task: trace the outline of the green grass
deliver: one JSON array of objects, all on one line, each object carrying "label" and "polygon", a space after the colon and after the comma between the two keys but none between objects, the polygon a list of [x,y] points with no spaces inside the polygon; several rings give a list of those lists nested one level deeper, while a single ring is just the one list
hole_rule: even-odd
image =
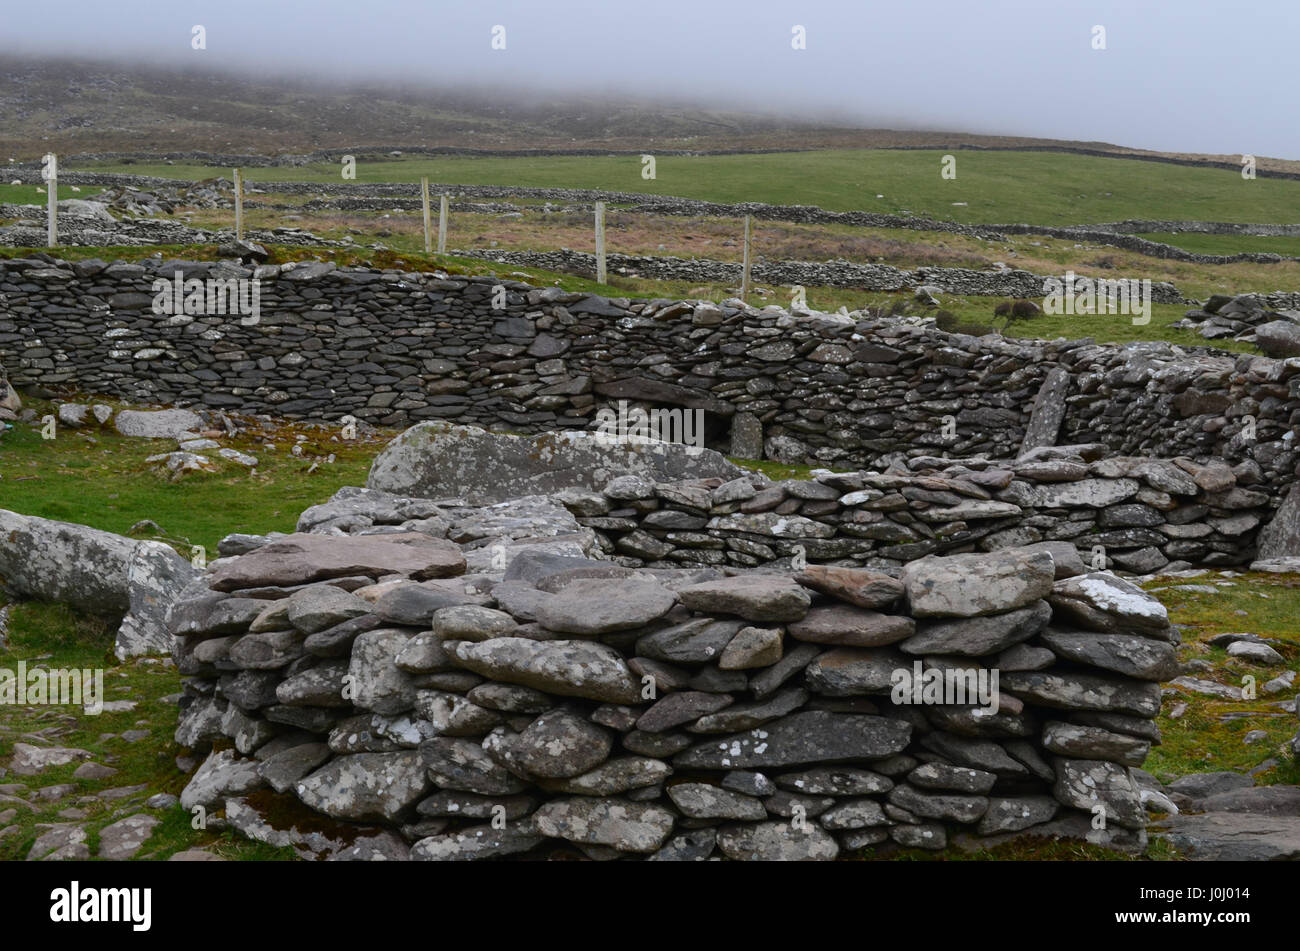
[{"label": "green grass", "polygon": [[1241,235],[1219,235],[1191,232],[1143,233],[1136,236],[1203,254],[1271,253],[1292,257],[1300,257],[1300,237]]},{"label": "green grass", "polygon": [[[13,177],[4,177],[4,171],[0,167],[0,202],[18,204],[37,204],[44,208],[48,198],[47,193],[37,191],[37,185],[20,185],[16,186],[7,184]],[[57,195],[58,199],[87,199],[103,191],[103,186],[80,185],[80,192],[73,192],[70,186],[64,184],[59,186]]]},{"label": "green grass", "polygon": [[[1213,672],[1192,672],[1190,676],[1239,687],[1245,674],[1256,678],[1257,699],[1229,701],[1181,690],[1179,697],[1164,699],[1159,722],[1164,742],[1152,750],[1144,767],[1158,777],[1163,773],[1175,775],[1218,770],[1249,770],[1275,756],[1279,763],[1256,778],[1258,784],[1300,784],[1300,767],[1283,746],[1297,733],[1295,715],[1282,713],[1270,704],[1291,699],[1300,689],[1300,685],[1270,696],[1262,691],[1263,684],[1288,669],[1300,672],[1300,636],[1294,621],[1300,614],[1300,579],[1285,575],[1247,574],[1226,580],[1211,572],[1168,588],[1164,581],[1147,587],[1164,589],[1154,593],[1168,608],[1171,621],[1182,627],[1181,659],[1201,658],[1213,664]],[[1213,635],[1227,632],[1249,632],[1281,641],[1273,646],[1287,659],[1284,667],[1264,667],[1243,661],[1205,643]],[[1180,590],[1184,584],[1202,585],[1228,580],[1232,585],[1218,585],[1215,594]],[[1245,745],[1243,735],[1250,730],[1265,730],[1266,739]],[[1178,701],[1187,704],[1187,713],[1175,720],[1168,716]],[[1228,713],[1251,714],[1237,719],[1222,719]]]},{"label": "green grass", "polygon": [[[144,461],[148,456],[177,449],[175,440],[146,440],[122,437],[110,428],[97,432],[58,430],[54,440],[43,440],[38,428],[20,425],[0,437],[0,493],[4,507],[30,515],[80,523],[124,535],[138,520],[152,519],[188,558],[190,545],[203,545],[213,558],[218,540],[232,532],[292,531],[301,510],[323,501],[344,485],[363,485],[377,442],[330,442],[327,430],[302,428],[309,437],[301,458],[289,454],[294,440],[285,432],[275,438],[275,451],[247,438],[221,439],[221,444],[250,453],[259,459],[256,475],[233,463],[222,463],[218,474],[195,473],[173,483]],[[312,460],[332,453],[337,459],[308,474]],[[42,417],[53,410],[48,403],[28,401]]]},{"label": "green grass", "polygon": [[[939,175],[943,151],[826,150],[781,154],[658,157],[655,180],[642,179],[638,156],[555,156],[528,158],[453,157],[417,158],[358,163],[356,182],[416,182],[426,174],[433,183],[579,188],[670,195],[727,203],[750,201],[818,206],[833,211],[861,210],[921,216],[970,223],[1082,224],[1136,218],[1249,222],[1289,222],[1300,218],[1300,182],[1275,179],[1243,180],[1238,172],[1120,159],[1037,152],[955,152],[957,177],[946,181]],[[247,169],[249,188],[259,181],[303,181],[343,185],[339,165],[320,163],[303,167]],[[232,171],[203,165],[102,165],[94,170],[198,180]]]},{"label": "green grass", "polygon": [[[41,831],[37,824],[75,821],[87,830],[89,847],[94,854],[101,828],[137,812],[146,812],[162,820],[136,856],[137,860],[160,859],[185,849],[202,848],[234,860],[281,860],[295,858],[293,850],[272,848],[223,831],[193,829],[191,815],[177,807],[161,811],[143,809],[143,800],[160,792],[179,794],[188,778],[174,762],[181,751],[173,741],[177,709],[170,697],[182,689],[175,667],[152,660],[119,664],[107,648],[112,642],[110,628],[93,619],[80,617],[64,606],[29,602],[10,607],[10,649],[0,651],[0,666],[14,671],[19,661],[26,661],[29,669],[38,661],[52,668],[103,669],[105,700],[135,701],[135,710],[90,715],[75,707],[47,705],[0,706],[0,760],[6,760],[26,734],[40,733],[54,744],[91,751],[92,761],[119,770],[113,777],[95,780],[73,778],[78,763],[48,769],[34,776],[6,775],[0,783],[20,783],[33,791],[25,798],[35,809],[16,808],[17,817],[0,826],[17,826],[17,831],[0,837],[0,861],[23,861]],[[143,785],[148,788],[120,801],[79,800],[107,790]],[[62,784],[76,785],[76,791],[56,801],[40,800],[34,790]],[[71,821],[57,813],[71,807],[85,809],[85,818]],[[133,743],[121,738],[122,732],[146,729],[148,736]],[[11,807],[0,800],[0,813]]]}]

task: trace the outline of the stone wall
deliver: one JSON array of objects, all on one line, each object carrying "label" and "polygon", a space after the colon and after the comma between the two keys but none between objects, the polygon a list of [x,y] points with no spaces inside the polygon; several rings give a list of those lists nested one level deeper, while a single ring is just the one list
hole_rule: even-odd
[{"label": "stone wall", "polygon": [[[525,433],[589,427],[598,409],[621,399],[704,410],[712,446],[728,449],[739,434],[741,453],[844,468],[873,465],[883,453],[1016,458],[1047,374],[1059,369],[1062,424],[1048,440],[1104,444],[1112,454],[1224,460],[1241,468],[1239,478],[1275,495],[1294,480],[1298,364],[1287,361],[1156,343],[1116,347],[1066,340],[1025,342],[945,333],[906,319],[811,315],[694,302],[615,300],[504,281],[504,307],[492,307],[496,277],[456,279],[388,270],[338,270],[331,264],[252,268],[189,262],[61,262],[32,258],[0,263],[0,359],[15,382],[59,386],[146,402],[187,404],[333,420],[349,415],[394,427],[435,417]],[[261,318],[248,326],[240,316],[157,315],[152,312],[154,277],[172,277],[178,267],[187,278],[260,278]]]},{"label": "stone wall", "polygon": [[[1023,830],[1139,849],[1146,842],[1144,797],[1134,772],[1158,738],[1159,681],[1172,675],[1177,637],[1158,601],[1108,573],[1085,573],[1067,545],[915,561],[898,576],[835,567],[726,576],[718,568],[636,569],[527,551],[495,575],[466,575],[452,503],[379,499],[403,524],[369,534],[241,539],[171,609],[176,664],[187,678],[176,742],[199,751],[219,744],[187,784],[181,805],[225,811],[225,821],[249,835],[321,855],[321,840],[348,843],[329,857],[458,860],[575,850],[592,858],[825,860],[867,846],[941,848],[954,836],[987,844]],[[352,834],[322,824],[324,816],[351,825]],[[294,799],[317,820],[292,817]]]},{"label": "stone wall", "polygon": [[1066,543],[1093,567],[1143,573],[1200,565],[1231,566],[1248,564],[1255,555],[1258,530],[1271,513],[1268,495],[1239,486],[1232,470],[1222,463],[1201,466],[1184,459],[1095,458],[1102,446],[1039,450],[1008,464],[971,459],[953,467],[944,460],[913,459],[913,471],[824,473],[809,481],[741,477],[656,484],[633,475],[614,479],[600,492],[572,492],[559,496],[581,525],[597,531],[607,554],[625,564],[658,566],[695,565],[752,567],[790,559],[892,570],[925,555],[1000,549],[1045,541]]}]

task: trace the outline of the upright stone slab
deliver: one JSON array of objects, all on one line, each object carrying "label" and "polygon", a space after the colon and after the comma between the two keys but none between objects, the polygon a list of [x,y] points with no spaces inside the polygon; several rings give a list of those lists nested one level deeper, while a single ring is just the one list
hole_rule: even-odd
[{"label": "upright stone slab", "polygon": [[1259,533],[1257,560],[1266,561],[1281,558],[1300,556],[1300,484],[1292,486],[1273,518]]},{"label": "upright stone slab", "polygon": [[761,459],[763,452],[763,426],[761,420],[752,413],[736,413],[732,420],[730,452],[731,456],[744,459]]},{"label": "upright stone slab", "polygon": [[1070,382],[1070,376],[1067,370],[1058,367],[1049,371],[1032,405],[1031,415],[1020,449],[1021,455],[1035,448],[1055,445],[1066,411],[1066,397]]}]

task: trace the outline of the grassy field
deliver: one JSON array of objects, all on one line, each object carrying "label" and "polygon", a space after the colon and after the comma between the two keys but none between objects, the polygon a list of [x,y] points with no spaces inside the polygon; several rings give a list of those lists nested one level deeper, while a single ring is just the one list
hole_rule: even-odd
[{"label": "grassy field", "polygon": [[[45,186],[33,185],[12,185],[7,183],[13,179],[4,179],[0,186],[0,202],[19,204],[36,204],[44,208],[48,198],[47,192],[36,190]],[[82,199],[91,198],[104,190],[102,186],[78,185],[79,191],[74,192],[68,184],[61,184],[56,195],[60,200],[72,198]],[[4,171],[0,169],[0,176]]]},{"label": "grassy field", "polygon": [[1219,235],[1190,232],[1158,232],[1137,235],[1149,240],[1172,245],[1193,252],[1205,254],[1270,253],[1293,257],[1300,256],[1300,237],[1247,235]]},{"label": "grassy field", "polygon": [[[21,425],[0,437],[0,495],[5,507],[28,514],[84,524],[125,535],[139,520],[153,520],[188,558],[190,545],[202,545],[212,554],[223,535],[235,532],[292,531],[300,511],[327,498],[342,485],[363,485],[374,451],[394,434],[390,433],[343,443],[328,430],[315,427],[281,427],[271,436],[222,438],[222,444],[254,455],[260,461],[254,473],[237,464],[225,464],[219,473],[199,473],[173,483],[144,461],[149,455],[175,450],[175,440],[127,439],[110,430],[94,433],[61,429],[53,440],[43,440],[38,430]],[[301,456],[290,454],[298,434],[306,435]],[[28,401],[42,415],[52,410],[48,403]],[[334,463],[323,462],[311,473],[312,463],[335,454]]]},{"label": "grassy field", "polygon": [[[643,179],[638,157],[553,156],[537,158],[440,157],[358,163],[356,182],[417,182],[426,174],[433,183],[582,188],[680,196],[708,201],[814,205],[833,211],[858,210],[912,215],[968,223],[1084,224],[1132,218],[1250,222],[1288,222],[1300,219],[1300,181],[1265,179],[1246,181],[1233,171],[1166,165],[1133,160],[1034,152],[957,152],[955,179],[941,178],[942,151],[838,150],[793,153],[656,158],[656,179]],[[249,169],[246,178],[251,188],[259,181],[301,181],[342,184],[341,166],[320,164],[301,167]],[[177,164],[100,165],[96,170],[197,180],[230,173],[229,169]]]}]

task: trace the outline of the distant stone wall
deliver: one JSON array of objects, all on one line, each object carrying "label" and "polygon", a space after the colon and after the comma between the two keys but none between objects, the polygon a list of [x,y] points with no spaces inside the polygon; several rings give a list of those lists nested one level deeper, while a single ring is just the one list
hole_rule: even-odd
[{"label": "distant stone wall", "polygon": [[[884,454],[1017,457],[1038,395],[1050,371],[1061,370],[1059,442],[1103,444],[1114,455],[1224,460],[1238,469],[1239,481],[1275,495],[1295,480],[1295,426],[1300,420],[1300,362],[1153,343],[1117,347],[1067,340],[1025,342],[951,334],[896,319],[793,315],[782,310],[674,301],[613,300],[485,277],[454,279],[391,270],[337,269],[329,263],[252,269],[192,262],[59,262],[27,259],[0,262],[0,360],[16,383],[68,388],[141,402],[171,403],[330,420],[347,416],[394,427],[434,418],[529,433],[590,427],[598,409],[621,400],[705,411],[709,445],[741,454],[844,468],[873,466]],[[239,316],[154,315],[152,282],[179,269],[186,278],[259,278],[260,319],[249,325]],[[504,307],[492,307],[496,284],[504,287]]]},{"label": "distant stone wall", "polygon": [[[1134,232],[1191,231],[1216,234],[1288,235],[1295,226],[1210,222],[1126,221],[1109,224],[1062,226],[1024,224],[971,224],[870,211],[829,211],[816,206],[767,204],[761,202],[717,203],[664,195],[568,188],[541,188],[431,183],[436,192],[463,198],[528,198],[586,204],[601,200],[626,206],[629,211],[659,215],[727,217],[752,216],[757,219],[809,224],[832,224],[874,228],[916,230],[963,235],[997,242],[1009,234],[1038,235],[1115,247],[1151,256],[1194,263],[1223,264],[1240,262],[1275,263],[1293,258],[1267,252],[1244,252],[1227,255],[1204,254],[1134,236]],[[259,182],[248,187],[249,194],[310,194],[321,196],[308,202],[307,207],[363,210],[381,207],[419,208],[419,186],[412,183],[375,183]],[[81,185],[126,185],[142,188],[189,186],[190,180],[96,172],[64,172],[59,181]],[[37,163],[9,166],[19,180],[38,185],[40,171]],[[307,164],[293,157],[250,163],[248,167]],[[212,163],[228,167],[241,164],[236,156],[225,156],[227,161]],[[391,198],[391,205],[376,205],[377,197]],[[1300,177],[1289,173],[1274,173],[1275,177]]]}]

